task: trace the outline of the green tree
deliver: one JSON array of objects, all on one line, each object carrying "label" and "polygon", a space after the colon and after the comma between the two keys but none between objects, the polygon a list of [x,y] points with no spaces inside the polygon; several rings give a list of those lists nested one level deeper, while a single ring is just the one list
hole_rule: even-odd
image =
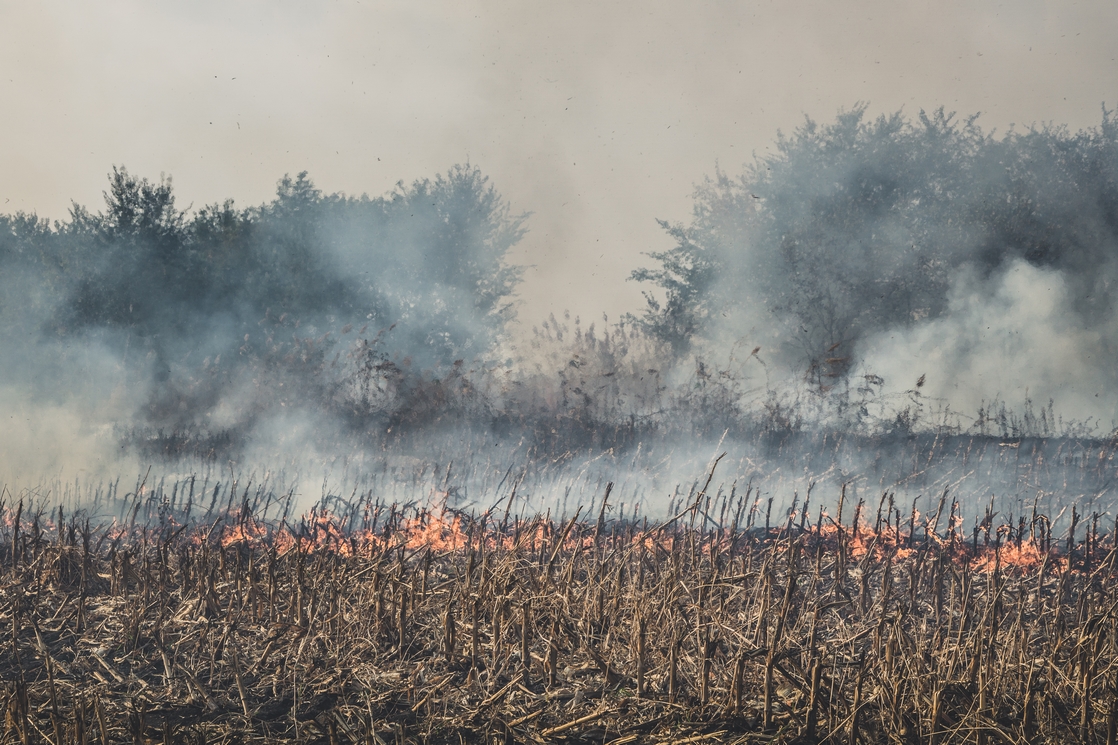
[{"label": "green tree", "polygon": [[192,260],[188,250],[189,239],[184,212],[176,209],[170,178],[163,178],[157,183],[131,175],[126,169],[115,167],[109,177],[110,189],[104,193],[105,210],[96,216],[77,206],[71,212],[70,235],[80,256],[73,266],[76,288],[70,307],[70,325],[76,327],[110,326],[127,328],[144,337],[152,337],[170,331],[182,331],[181,325],[175,322],[180,301],[205,286],[205,267]]},{"label": "green tree", "polygon": [[658,266],[633,272],[632,279],[654,285],[639,323],[680,350],[696,338],[716,343],[759,322],[792,359],[807,367],[821,384],[846,374],[859,341],[877,330],[916,323],[946,312],[949,289],[959,269],[967,264],[990,276],[1015,257],[1068,272],[1088,323],[1111,305],[1118,234],[1118,119],[1104,108],[1102,127],[1074,134],[1057,127],[1033,128],[996,138],[979,127],[975,115],[960,122],[942,109],[910,120],[898,113],[868,121],[860,104],[823,126],[809,119],[790,136],[778,135],[773,155],[757,160],[734,179],[719,171],[696,189],[691,224],[665,226],[677,245],[650,256]]}]

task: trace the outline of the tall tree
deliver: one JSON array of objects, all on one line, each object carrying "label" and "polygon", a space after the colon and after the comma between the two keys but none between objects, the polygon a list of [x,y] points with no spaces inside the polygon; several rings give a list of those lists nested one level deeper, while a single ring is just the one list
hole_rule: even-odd
[{"label": "tall tree", "polygon": [[696,189],[691,224],[666,226],[676,246],[650,256],[658,266],[633,272],[632,278],[653,285],[645,311],[637,320],[648,330],[680,348],[697,339],[718,343],[745,333],[779,346],[823,381],[846,374],[859,341],[877,330],[913,324],[946,312],[951,284],[964,265],[990,276],[1014,258],[1070,272],[1082,303],[1111,306],[1113,293],[1101,287],[1117,278],[1118,214],[1118,118],[1104,109],[1101,128],[1072,134],[1059,127],[1034,128],[997,137],[980,129],[976,116],[960,121],[942,109],[910,120],[899,112],[868,121],[860,104],[823,126],[809,119],[790,136],[778,135],[773,155],[757,160],[734,179],[719,171]]}]

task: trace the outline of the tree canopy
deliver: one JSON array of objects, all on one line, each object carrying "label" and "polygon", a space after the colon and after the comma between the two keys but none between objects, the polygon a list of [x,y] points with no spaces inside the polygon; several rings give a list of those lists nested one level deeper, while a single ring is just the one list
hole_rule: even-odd
[{"label": "tree canopy", "polygon": [[651,285],[644,311],[635,321],[679,350],[697,341],[749,335],[759,339],[758,323],[790,359],[828,376],[841,376],[847,370],[857,343],[873,331],[916,323],[945,313],[952,281],[963,266],[987,277],[1017,259],[1063,271],[1070,277],[1084,323],[1097,323],[1112,303],[1110,288],[1118,273],[1118,116],[1104,109],[1100,127],[1075,133],[1058,126],[1035,127],[998,136],[979,127],[977,115],[961,120],[941,109],[909,119],[900,112],[870,120],[862,103],[823,125],[809,119],[790,135],[779,135],[772,155],[756,160],[735,177],[719,170],[696,188],[690,224],[664,224],[676,246],[650,255],[654,267],[633,271],[632,279]]},{"label": "tree canopy", "polygon": [[524,234],[526,215],[515,215],[480,170],[467,163],[431,179],[421,179],[375,198],[322,193],[305,172],[282,178],[270,203],[243,209],[228,201],[192,211],[176,206],[171,178],[150,180],[114,167],[100,212],[74,204],[68,220],[52,224],[26,213],[0,217],[0,262],[9,302],[0,308],[7,331],[21,339],[97,337],[123,359],[148,366],[156,384],[148,412],[154,423],[184,426],[206,416],[242,378],[262,387],[261,371],[290,376],[286,389],[315,401],[335,397],[344,373],[328,374],[328,352],[351,354],[340,361],[355,365],[352,347],[363,343],[382,363],[406,360],[420,370],[450,369],[457,360],[485,358],[511,318],[521,269],[507,262],[507,253]]}]

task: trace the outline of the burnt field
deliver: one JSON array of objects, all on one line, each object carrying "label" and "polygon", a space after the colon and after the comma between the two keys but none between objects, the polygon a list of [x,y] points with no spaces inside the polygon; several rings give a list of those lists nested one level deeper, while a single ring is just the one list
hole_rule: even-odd
[{"label": "burnt field", "polygon": [[511,498],[481,514],[446,507],[384,504],[370,497],[292,517],[291,503],[232,485],[214,491],[206,514],[145,486],[114,500],[120,515],[110,523],[6,494],[0,531],[0,624],[5,630],[0,694],[5,742],[245,742],[399,743],[562,742],[574,743],[853,742],[1115,742],[1118,731],[1118,599],[1112,582],[1118,571],[1114,518],[1072,509],[1057,523],[1034,508],[1017,515],[986,513],[971,521],[947,492],[920,512],[883,494],[867,502],[840,492],[774,515],[752,490],[718,500],[708,480],[660,519],[612,520],[608,486],[599,507],[561,518],[513,515]]}]

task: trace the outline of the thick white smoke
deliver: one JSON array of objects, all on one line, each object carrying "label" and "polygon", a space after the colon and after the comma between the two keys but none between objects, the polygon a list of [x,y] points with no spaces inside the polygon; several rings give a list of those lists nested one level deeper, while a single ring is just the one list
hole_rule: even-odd
[{"label": "thick white smoke", "polygon": [[946,405],[971,423],[981,407],[999,399],[1012,410],[1021,411],[1027,398],[1044,407],[1051,401],[1055,412],[1066,420],[1093,424],[1105,432],[1114,429],[1118,420],[1118,392],[1114,387],[1113,361],[1106,352],[1106,340],[1118,332],[1118,319],[1112,318],[1087,328],[1072,307],[1068,286],[1061,271],[1034,266],[1017,259],[991,277],[981,279],[973,267],[965,267],[954,277],[944,315],[912,325],[889,329],[868,337],[860,346],[859,355],[864,371],[882,376],[886,395],[915,390],[917,381],[923,378],[922,395]]}]

